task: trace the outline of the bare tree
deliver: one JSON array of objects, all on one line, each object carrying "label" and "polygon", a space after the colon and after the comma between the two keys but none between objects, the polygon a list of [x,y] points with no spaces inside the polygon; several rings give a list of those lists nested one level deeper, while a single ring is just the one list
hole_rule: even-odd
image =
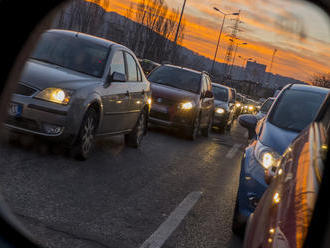
[{"label": "bare tree", "polygon": [[313,85],[321,87],[330,88],[330,72],[326,72],[328,73],[318,73],[313,75],[311,80]]},{"label": "bare tree", "polygon": [[71,30],[87,33],[94,35],[96,35],[100,33],[104,24],[104,20],[105,10],[99,5],[108,6],[110,0],[95,0],[92,2],[87,2],[83,0],[72,0],[69,4],[64,7],[59,13],[57,18],[57,22],[54,27],[61,28],[65,28]]},{"label": "bare tree", "polygon": [[[157,58],[159,61],[167,59],[170,54],[169,50],[172,49],[172,40],[175,34],[177,22],[179,15],[179,10],[175,11],[174,9],[170,10],[164,0],[139,0],[136,6],[136,10],[135,17],[132,16],[134,6],[132,3],[127,13],[126,17],[135,21],[140,24],[130,35],[129,39],[132,43],[130,47],[141,57]],[[180,26],[179,35],[179,43],[183,38],[184,24]]]}]

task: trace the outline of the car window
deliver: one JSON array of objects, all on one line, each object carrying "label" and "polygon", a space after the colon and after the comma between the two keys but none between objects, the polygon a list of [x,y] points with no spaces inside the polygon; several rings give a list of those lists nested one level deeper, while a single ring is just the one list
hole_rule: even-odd
[{"label": "car window", "polygon": [[278,101],[274,110],[271,114],[269,121],[273,124],[281,128],[294,131],[299,132],[305,128],[315,117],[321,104],[325,98],[325,94],[318,93],[310,91],[306,91],[291,89],[285,91]]},{"label": "car window", "polygon": [[134,82],[138,81],[137,66],[137,65],[134,58],[129,53],[125,53],[126,57],[127,67],[127,75],[128,81],[132,81]]},{"label": "car window", "polygon": [[220,87],[213,87],[213,89],[214,99],[217,100],[223,101],[227,102],[228,100],[228,89]]},{"label": "car window", "polygon": [[50,32],[47,32],[43,34],[38,43],[30,58],[47,63],[52,64],[97,77],[102,77],[103,75],[108,53],[108,47],[96,44],[91,41],[85,40],[78,37],[73,37],[70,35],[61,35]]},{"label": "car window", "polygon": [[112,75],[114,71],[115,72],[121,73],[125,75],[125,65],[124,61],[123,52],[121,51],[117,51],[114,55],[111,62],[110,67],[110,75]]},{"label": "car window", "polygon": [[150,74],[148,78],[150,82],[155,83],[161,84],[169,86],[188,91],[195,93],[199,93],[200,89],[201,74],[196,72],[175,67],[169,66],[160,66]]},{"label": "car window", "polygon": [[265,113],[267,113],[271,106],[274,101],[274,99],[267,99],[263,104],[260,109],[260,112]]}]

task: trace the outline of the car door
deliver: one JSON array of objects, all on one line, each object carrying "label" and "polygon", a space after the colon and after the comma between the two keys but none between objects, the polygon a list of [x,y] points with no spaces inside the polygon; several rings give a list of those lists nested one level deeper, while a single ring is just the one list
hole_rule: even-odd
[{"label": "car door", "polygon": [[[129,117],[129,113],[130,97],[129,86],[127,82],[111,82],[110,85],[105,84],[102,93],[102,102],[104,111],[104,115],[103,120],[101,127],[101,133],[114,133],[124,131],[129,128],[127,124]],[[110,65],[109,76],[113,75],[114,72],[120,73],[126,75],[125,61],[124,54],[122,50],[114,50],[112,54]]]},{"label": "car door", "polygon": [[127,125],[129,128],[133,128],[137,121],[142,109],[147,101],[147,82],[142,82],[142,73],[140,68],[138,65],[137,61],[133,55],[129,52],[125,52],[126,67],[127,79],[127,84],[129,88],[130,96],[129,112],[129,116]]}]

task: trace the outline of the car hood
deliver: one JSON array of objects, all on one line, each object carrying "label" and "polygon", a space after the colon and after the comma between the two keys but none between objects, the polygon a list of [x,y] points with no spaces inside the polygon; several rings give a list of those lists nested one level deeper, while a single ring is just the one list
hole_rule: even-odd
[{"label": "car hood", "polygon": [[31,86],[40,90],[44,89],[48,87],[58,87],[68,89],[75,89],[86,86],[86,85],[101,82],[101,79],[97,78],[67,69],[54,65],[33,60],[26,61],[26,63],[23,71],[21,77],[20,81]]},{"label": "car hood", "polygon": [[228,102],[226,102],[219,100],[214,99],[214,103],[215,107],[220,107],[225,109],[228,110],[229,106]]},{"label": "car hood", "polygon": [[278,153],[283,155],[283,153],[292,141],[296,138],[299,133],[298,132],[290,131],[279,128],[267,121],[265,121],[262,128],[263,128],[259,139],[261,143],[269,147],[270,147]]},{"label": "car hood", "polygon": [[196,102],[199,95],[196,94],[192,92],[187,91],[172,87],[155,83],[151,83],[151,89],[153,98],[165,98],[176,102],[183,101],[187,101],[187,100]]}]

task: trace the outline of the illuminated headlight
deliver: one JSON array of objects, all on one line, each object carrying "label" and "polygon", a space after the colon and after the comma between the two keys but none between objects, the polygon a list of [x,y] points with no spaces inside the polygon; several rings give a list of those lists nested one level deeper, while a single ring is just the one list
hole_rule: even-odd
[{"label": "illuminated headlight", "polygon": [[250,105],[249,104],[248,108],[251,112],[252,111],[254,110],[254,106]]},{"label": "illuminated headlight", "polygon": [[265,169],[268,169],[272,167],[278,167],[281,159],[281,157],[278,153],[274,151],[269,147],[264,145],[260,142],[258,141],[255,147],[254,153],[257,160]]},{"label": "illuminated headlight", "polygon": [[215,112],[218,114],[222,114],[226,111],[222,108],[215,108]]},{"label": "illuminated headlight", "polygon": [[236,107],[241,107],[241,104],[240,103],[236,103]]},{"label": "illuminated headlight", "polygon": [[185,102],[180,104],[179,104],[178,108],[181,109],[185,110],[189,110],[193,108],[193,103],[191,102]]},{"label": "illuminated headlight", "polygon": [[243,107],[246,109],[249,107],[246,105]]},{"label": "illuminated headlight", "polygon": [[150,98],[147,99],[147,104],[150,105],[152,104],[152,99]]},{"label": "illuminated headlight", "polygon": [[36,98],[52,102],[65,105],[69,103],[70,99],[71,96],[73,92],[68,90],[57,88],[46,88],[36,95],[35,98]]}]

